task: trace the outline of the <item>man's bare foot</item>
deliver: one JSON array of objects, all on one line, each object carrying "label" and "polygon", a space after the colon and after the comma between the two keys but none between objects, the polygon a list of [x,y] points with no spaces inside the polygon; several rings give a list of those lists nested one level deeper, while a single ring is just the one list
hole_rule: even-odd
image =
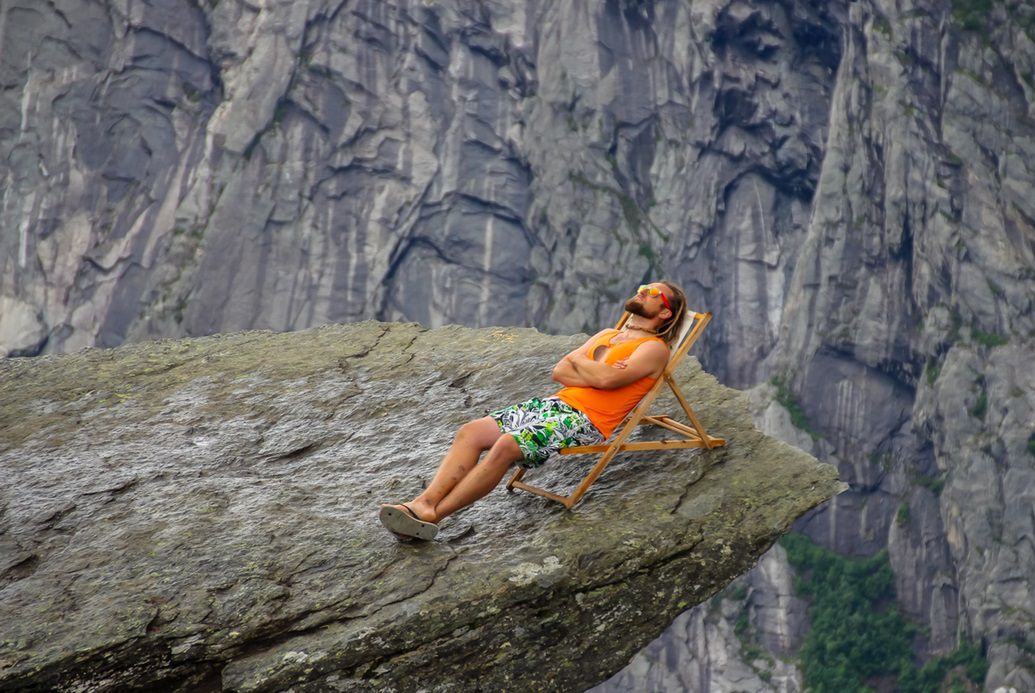
[{"label": "man's bare foot", "polygon": [[404,509],[408,508],[411,513],[415,515],[421,520],[427,522],[437,523],[439,519],[433,506],[426,502],[417,500],[414,500],[403,504],[399,504],[392,506],[400,509]]}]

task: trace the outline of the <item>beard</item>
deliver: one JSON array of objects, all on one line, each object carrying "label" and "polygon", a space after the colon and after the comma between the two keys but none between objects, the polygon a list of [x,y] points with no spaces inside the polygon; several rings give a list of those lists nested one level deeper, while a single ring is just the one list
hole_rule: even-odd
[{"label": "beard", "polygon": [[625,310],[635,315],[649,319],[655,319],[660,312],[660,308],[652,313],[649,310],[639,299],[638,297],[633,297],[626,302],[625,306]]}]

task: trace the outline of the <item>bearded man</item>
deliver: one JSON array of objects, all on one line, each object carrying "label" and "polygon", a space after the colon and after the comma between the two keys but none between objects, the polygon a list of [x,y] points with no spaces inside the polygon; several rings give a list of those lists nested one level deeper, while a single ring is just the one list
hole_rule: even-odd
[{"label": "bearded man", "polygon": [[604,329],[561,359],[554,368],[551,377],[565,387],[547,398],[535,398],[491,412],[460,427],[431,484],[422,493],[407,503],[381,505],[380,522],[401,540],[435,538],[440,520],[476,501],[496,487],[513,463],[528,468],[538,467],[565,447],[602,443],[651,388],[667,366],[673,341],[678,337],[686,312],[686,298],[680,286],[665,280],[640,286],[634,295],[624,306],[631,315],[621,329]]}]

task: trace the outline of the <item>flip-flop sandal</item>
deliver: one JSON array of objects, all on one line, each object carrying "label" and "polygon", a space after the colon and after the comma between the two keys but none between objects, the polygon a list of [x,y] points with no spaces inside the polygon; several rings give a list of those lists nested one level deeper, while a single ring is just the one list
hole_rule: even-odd
[{"label": "flip-flop sandal", "polygon": [[381,507],[379,517],[382,524],[391,532],[429,541],[434,539],[438,532],[438,526],[433,523],[420,520],[412,510],[404,504],[400,504],[403,510],[396,507],[385,505]]}]

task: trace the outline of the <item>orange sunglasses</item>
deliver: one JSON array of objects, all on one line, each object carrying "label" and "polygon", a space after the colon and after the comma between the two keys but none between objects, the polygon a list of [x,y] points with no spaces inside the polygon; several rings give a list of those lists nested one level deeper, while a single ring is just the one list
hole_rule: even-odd
[{"label": "orange sunglasses", "polygon": [[638,295],[646,295],[652,297],[656,297],[660,295],[663,303],[668,310],[672,312],[671,306],[665,294],[659,288],[646,285],[640,285],[637,291]]}]

